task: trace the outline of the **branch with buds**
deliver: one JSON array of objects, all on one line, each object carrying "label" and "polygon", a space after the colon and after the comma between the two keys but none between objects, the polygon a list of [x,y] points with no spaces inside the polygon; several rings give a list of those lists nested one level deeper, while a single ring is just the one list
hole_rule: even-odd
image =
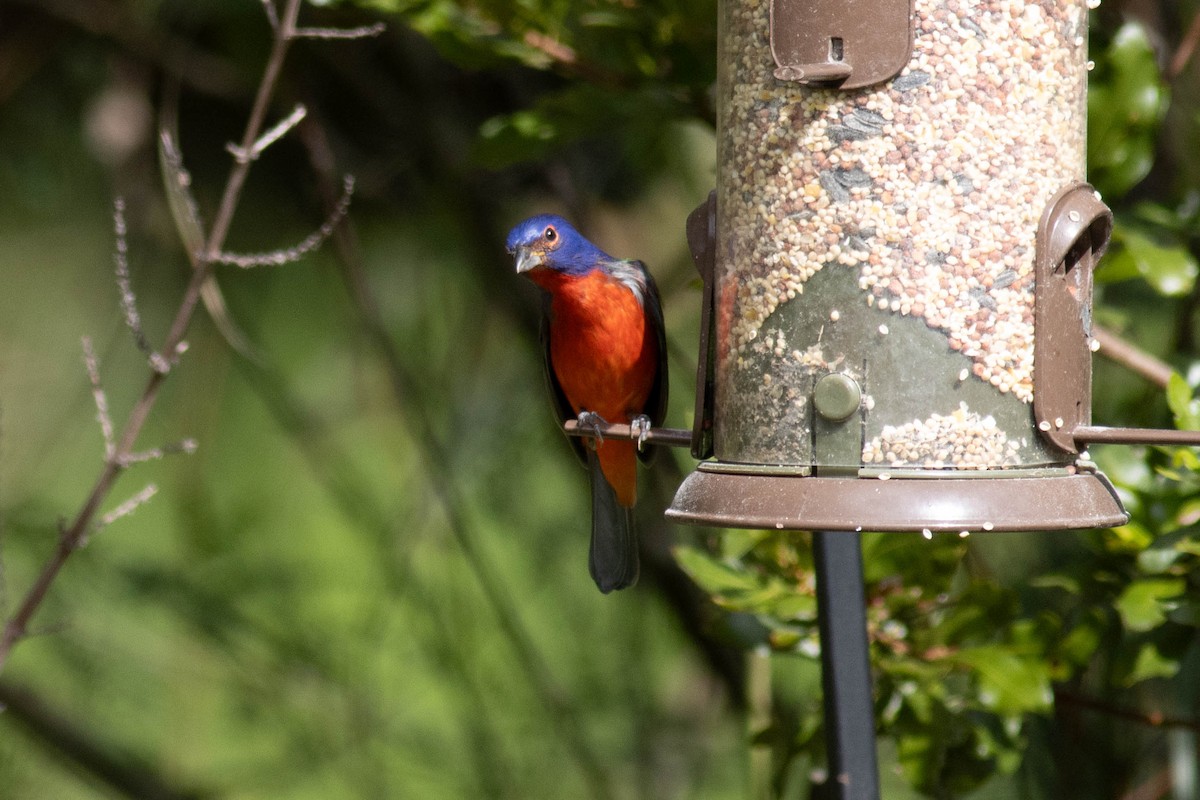
[{"label": "branch with buds", "polygon": [[144,330],[131,283],[124,201],[118,198],[114,204],[114,261],[118,293],[125,320],[138,349],[146,356],[150,371],[142,392],[119,431],[113,420],[98,361],[90,339],[83,337],[84,360],[104,444],[103,466],[91,490],[72,520],[61,525],[55,549],[0,631],[0,672],[15,644],[28,635],[30,623],[70,555],[85,545],[90,535],[128,515],[150,500],[158,489],[152,483],[103,514],[101,510],[120,474],[133,465],[179,453],[193,453],[198,445],[191,439],[142,451],[134,447],[156,401],[163,383],[187,348],[184,337],[202,299],[225,336],[237,348],[236,329],[227,314],[212,272],[217,265],[230,264],[242,267],[288,264],[320,246],[348,212],[354,180],[345,177],[342,200],[318,230],[297,245],[264,254],[244,255],[226,253],[223,248],[250,166],[264,150],[287,134],[304,118],[307,109],[298,105],[276,125],[266,129],[267,114],[289,46],[296,38],[355,39],[381,34],[381,25],[346,30],[297,28],[300,0],[286,0],[280,13],[272,0],[261,0],[273,34],[272,47],[240,143],[227,145],[233,162],[211,229],[205,233],[174,133],[167,127],[160,134],[160,160],[169,204],[183,246],[192,264],[192,275],[162,346],[155,350]]}]

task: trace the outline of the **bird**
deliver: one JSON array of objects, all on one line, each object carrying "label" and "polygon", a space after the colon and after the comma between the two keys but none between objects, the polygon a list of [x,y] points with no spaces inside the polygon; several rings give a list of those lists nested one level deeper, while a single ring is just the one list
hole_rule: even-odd
[{"label": "bird", "polygon": [[[641,261],[614,258],[589,241],[561,216],[544,214],[531,217],[514,226],[506,239],[507,252],[514,256],[516,271],[543,289],[548,302],[544,304],[541,334],[547,381],[555,413],[560,423],[572,419],[595,433],[589,444],[574,438],[572,444],[589,473],[592,496],[592,526],[589,553],[589,572],[602,594],[635,585],[639,572],[639,558],[632,511],[637,498],[637,462],[651,463],[654,448],[643,446],[650,427],[662,425],[668,398],[665,327],[658,288]],[[604,423],[625,423],[641,432],[637,441],[602,437],[598,426]]]}]

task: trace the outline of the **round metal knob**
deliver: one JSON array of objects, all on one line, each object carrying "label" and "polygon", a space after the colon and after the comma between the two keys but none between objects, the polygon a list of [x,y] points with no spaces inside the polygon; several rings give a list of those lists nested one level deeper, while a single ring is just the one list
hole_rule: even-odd
[{"label": "round metal knob", "polygon": [[813,401],[816,411],[825,419],[831,421],[842,421],[853,415],[859,408],[862,398],[862,393],[857,383],[847,375],[839,373],[832,373],[824,376],[817,381],[814,391]]}]

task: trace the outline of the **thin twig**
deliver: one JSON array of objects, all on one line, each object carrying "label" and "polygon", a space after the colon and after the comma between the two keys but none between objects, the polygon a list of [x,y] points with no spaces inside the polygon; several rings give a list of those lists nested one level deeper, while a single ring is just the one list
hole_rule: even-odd
[{"label": "thin twig", "polygon": [[151,350],[144,334],[131,287],[128,262],[127,228],[125,217],[125,205],[123,197],[114,198],[113,210],[114,236],[115,241],[113,258],[117,282],[127,326],[133,334],[138,348],[147,353]]},{"label": "thin twig", "polygon": [[[193,267],[201,260],[207,238],[204,232],[204,226],[191,187],[191,177],[184,165],[182,154],[176,143],[178,139],[177,99],[164,103],[160,121],[159,152],[167,201],[181,241]],[[261,355],[233,318],[226,304],[215,274],[210,273],[199,292],[209,317],[223,338],[235,351],[253,359],[261,359]]]},{"label": "thin twig", "polygon": [[265,14],[272,29],[277,30],[279,26],[279,18],[273,0],[262,0]]},{"label": "thin twig", "polygon": [[1099,344],[1098,354],[1134,372],[1160,388],[1165,389],[1174,371],[1170,365],[1105,329],[1098,326],[1093,326],[1092,333],[1095,342]]},{"label": "thin twig", "polygon": [[348,212],[354,189],[354,177],[346,175],[343,179],[343,189],[340,198],[321,227],[294,247],[258,254],[239,254],[222,252],[216,256],[217,263],[247,269],[264,266],[278,266],[297,261],[308,253],[320,247],[330,236]]},{"label": "thin twig", "polygon": [[1168,81],[1172,81],[1180,76],[1186,67],[1200,42],[1200,12],[1197,12],[1193,17],[1190,25],[1172,56],[1167,67],[1165,76]]},{"label": "thin twig", "polygon": [[[131,411],[115,448],[114,457],[107,460],[91,491],[70,524],[60,533],[54,550],[13,614],[8,620],[0,637],[0,672],[4,666],[14,644],[26,634],[31,619],[44,600],[58,574],[72,553],[79,548],[103,502],[123,469],[122,459],[131,452],[155,404],[165,378],[164,372],[152,371],[140,397]],[[259,137],[295,29],[301,0],[287,1],[242,138],[242,148],[248,151]],[[198,258],[196,253],[188,253],[193,260],[193,272],[164,344],[163,352],[174,353],[182,343],[199,301],[202,287],[212,271],[212,258]],[[231,169],[204,252],[208,257],[219,253],[228,234],[251,163],[235,161]]]},{"label": "thin twig", "polygon": [[524,35],[523,39],[524,43],[538,50],[546,55],[553,61],[572,68],[578,64],[578,55],[574,48],[547,35],[534,30],[529,30]]},{"label": "thin twig", "polygon": [[106,463],[115,457],[115,447],[114,427],[108,405],[107,396],[102,384],[99,369],[98,360],[95,354],[90,337],[84,336],[81,341],[86,369],[92,389],[93,398],[97,411],[97,420],[100,426],[104,442],[104,455]]},{"label": "thin twig", "polygon": [[119,197],[114,200],[114,236],[115,240],[114,255],[115,274],[126,324],[133,336],[136,346],[146,357],[153,371],[166,373],[171,368],[171,362],[153,349],[145,335],[136,303],[136,297],[133,291],[130,277],[128,259],[127,228],[124,214],[125,206],[123,198]]},{"label": "thin twig", "polygon": [[170,455],[181,454],[189,455],[195,453],[198,448],[198,444],[195,439],[187,438],[180,441],[154,448],[150,450],[129,453],[122,457],[122,466],[126,467],[136,464],[156,460],[160,460]]},{"label": "thin twig", "polygon": [[1098,698],[1093,697],[1062,687],[1058,687],[1053,691],[1056,703],[1069,705],[1094,711],[1112,717],[1126,720],[1154,728],[1180,728],[1200,733],[1200,718],[1192,717],[1176,717],[1167,715],[1159,711],[1145,711],[1114,705]]},{"label": "thin twig", "polygon": [[130,514],[146,503],[158,492],[157,484],[150,483],[139,492],[120,504],[102,517],[91,532],[97,531]]},{"label": "thin twig", "polygon": [[250,149],[246,150],[231,143],[226,144],[226,148],[239,162],[257,159],[265,149],[285,135],[301,121],[307,113],[307,109],[301,104],[297,104],[289,115],[263,134],[255,141]]},{"label": "thin twig", "polygon": [[340,39],[358,39],[374,37],[383,33],[387,26],[383,23],[377,23],[372,25],[346,29],[330,28],[301,28],[296,30],[293,35],[294,38],[306,38],[331,40]]}]

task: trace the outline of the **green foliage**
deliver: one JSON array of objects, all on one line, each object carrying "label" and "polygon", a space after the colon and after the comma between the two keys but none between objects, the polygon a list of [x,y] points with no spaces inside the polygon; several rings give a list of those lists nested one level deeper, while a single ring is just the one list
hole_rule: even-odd
[{"label": "green foliage", "polygon": [[[1105,258],[1103,267],[1098,274],[1099,279],[1107,283],[1136,278],[1144,279],[1157,293],[1167,297],[1185,296],[1193,290],[1198,270],[1196,259],[1183,247],[1179,237],[1166,244],[1159,243],[1137,223],[1126,223],[1123,219],[1114,228],[1112,240],[1112,253]],[[1168,232],[1158,236],[1171,236]]]},{"label": "green foliage", "polygon": [[712,0],[696,3],[661,0],[652,3],[576,2],[545,0],[538,2],[485,2],[465,4],[443,0],[360,0],[360,4],[392,13],[433,42],[445,56],[470,69],[514,63],[561,77],[527,107],[494,116],[480,127],[473,153],[478,164],[493,168],[547,157],[574,143],[603,141],[618,146],[631,166],[653,172],[663,150],[670,147],[667,122],[713,116],[707,98],[715,73],[716,3]]},{"label": "green foliage", "polygon": [[1091,49],[1096,66],[1089,85],[1088,102],[1088,135],[1089,179],[1106,197],[1121,197],[1147,175],[1153,165],[1159,126],[1169,102],[1169,93],[1162,80],[1153,48],[1146,31],[1138,22],[1127,22],[1115,32],[1107,46]]},{"label": "green foliage", "polygon": [[[997,770],[1013,771],[1020,762],[1022,715],[1049,709],[1051,670],[1042,656],[1059,631],[1046,619],[1035,624],[1018,616],[1015,593],[988,579],[970,580],[963,562],[968,543],[957,536],[943,535],[927,540],[918,534],[869,534],[863,543],[868,595],[868,619],[876,678],[876,702],[883,730],[895,739],[901,767],[912,785],[927,793],[964,792],[977,787]],[[677,551],[682,564],[727,610],[754,615],[761,625],[761,643],[781,652],[815,659],[819,652],[816,625],[815,591],[807,539],[788,532],[731,532],[724,534],[719,555],[694,546]],[[820,710],[812,708],[801,729],[820,731]],[[786,758],[776,768],[787,768]]]},{"label": "green foliage", "polygon": [[[160,488],[151,504],[93,536],[52,589],[31,637],[15,649],[0,682],[26,688],[46,704],[45,714],[0,713],[0,795],[17,798],[95,798],[115,796],[63,737],[36,726],[57,715],[119,766],[142,767],[179,791],[139,795],[241,798],[625,797],[651,779],[663,797],[736,797],[742,784],[740,726],[669,605],[646,587],[611,599],[600,596],[587,576],[586,482],[548,417],[536,343],[536,298],[504,265],[503,228],[516,214],[512,174],[483,183],[463,173],[455,145],[475,138],[481,117],[515,107],[433,90],[465,76],[408,35],[362,43],[300,42],[284,68],[288,81],[333,143],[336,165],[360,178],[352,214],[368,298],[378,306],[392,363],[359,317],[332,249],[270,271],[221,270],[218,278],[232,317],[248,331],[267,368],[233,354],[206,319],[198,319],[142,439],[147,447],[189,436],[201,443],[197,455],[138,465],[119,481],[103,513],[151,481]],[[54,544],[56,520],[76,510],[101,466],[102,442],[78,348],[81,334],[94,336],[113,414],[120,424],[149,373],[124,328],[112,275],[112,192],[126,195],[132,280],[149,339],[161,342],[189,278],[195,213],[209,225],[230,160],[223,145],[241,129],[269,49],[269,29],[256,0],[134,9],[111,24],[129,32],[132,50],[34,8],[6,12],[6,42],[20,42],[19,69],[0,77],[0,175],[20,176],[0,217],[0,524],[5,615],[27,590]],[[128,159],[107,169],[86,149],[94,110],[115,86],[149,105],[168,81],[145,51],[172,53],[193,47],[216,62],[222,93],[182,80],[178,136],[198,203],[161,181],[151,112]],[[304,140],[295,130],[255,161],[230,237],[230,251],[255,252],[301,242],[324,216]],[[545,77],[504,62],[516,94],[532,93]],[[305,7],[302,24],[358,24],[372,19],[315,16]],[[246,64],[225,60],[235,42],[246,42]],[[285,100],[267,112],[270,125],[293,107]],[[480,574],[493,576],[500,590],[490,595]]]},{"label": "green foliage", "polygon": [[[684,122],[712,125],[716,2],[572,0],[354,0],[303,10],[315,25],[383,17],[394,30],[370,46],[305,42],[290,78],[361,182],[354,218],[370,285],[411,391],[392,393],[393,365],[371,346],[328,254],[273,272],[220,276],[231,310],[274,369],[263,372],[239,359],[202,323],[145,437],[150,443],[193,435],[202,445],[194,459],[145,465],[119,485],[114,501],[153,479],[162,490],[151,505],[96,537],[53,590],[42,620],[55,633],[22,643],[3,678],[32,687],[100,743],[176,781],[224,797],[742,797],[745,751],[769,751],[769,775],[751,778],[775,796],[799,796],[823,759],[815,591],[808,538],[780,531],[726,531],[680,544],[675,558],[721,609],[721,619],[685,619],[650,591],[600,599],[585,578],[585,492],[569,453],[547,421],[532,322],[533,298],[503,270],[502,229],[529,205],[583,203],[633,254],[655,249],[674,342],[693,343],[697,301],[681,221],[708,188],[707,162],[677,175]],[[1077,534],[865,535],[869,634],[888,797],[1114,797],[1165,759],[1155,713],[1194,718],[1200,700],[1200,458],[1188,448],[1101,448],[1094,454],[1132,514],[1126,526]],[[134,281],[147,327],[161,339],[187,275],[179,237],[191,245],[227,163],[222,148],[244,118],[268,33],[254,0],[137,6],[121,22],[135,46],[94,37],[88,25],[31,9],[32,22],[14,11],[14,68],[0,75],[0,174],[11,189],[0,229],[0,460],[0,517],[8,598],[29,586],[50,545],[55,517],[74,509],[96,472],[99,441],[76,348],[80,334],[96,335],[113,408],[127,410],[145,369],[126,342],[109,276],[111,187],[129,196]],[[1088,174],[1117,216],[1095,316],[1177,367],[1164,397],[1126,376],[1096,382],[1097,420],[1200,429],[1195,343],[1200,216],[1197,68],[1167,81],[1154,43],[1177,35],[1100,14],[1093,19]],[[189,47],[188,59],[215,54],[226,82],[184,79],[179,134],[201,203],[158,183],[154,138],[107,172],[83,146],[103,93],[115,85],[157,99],[159,59]],[[290,136],[256,163],[231,240],[250,251],[302,239],[316,217],[308,161]],[[108,797],[10,713],[0,717],[0,784],[16,797]],[[756,707],[751,737],[728,709],[693,633],[707,622],[744,651],[772,652],[775,702]],[[531,676],[468,551],[497,571],[550,687]],[[597,172],[619,173],[629,209],[595,208]],[[677,368],[672,419],[687,419],[692,364]],[[529,197],[522,189],[550,184],[561,194]],[[572,734],[603,768],[589,771]]]}]

